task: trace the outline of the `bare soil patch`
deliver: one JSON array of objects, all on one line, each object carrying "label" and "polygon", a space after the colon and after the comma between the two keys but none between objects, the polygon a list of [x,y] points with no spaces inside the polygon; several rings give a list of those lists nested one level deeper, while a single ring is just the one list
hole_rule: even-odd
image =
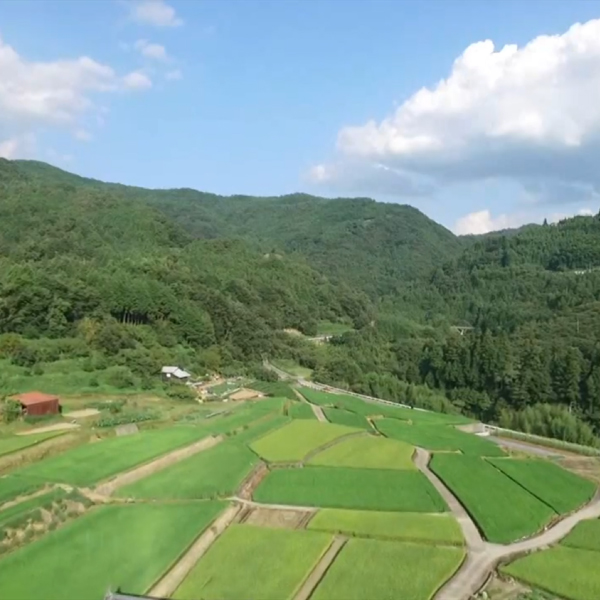
[{"label": "bare soil patch", "polygon": [[255,507],[248,511],[242,521],[244,523],[259,526],[278,528],[297,529],[303,528],[310,517],[312,513],[303,511],[291,510],[279,510]]},{"label": "bare soil patch", "polygon": [[250,474],[243,482],[237,495],[240,498],[246,500],[251,500],[254,491],[269,472],[267,466],[261,462]]},{"label": "bare soil patch", "polygon": [[98,415],[101,412],[97,409],[89,408],[90,409],[85,409],[73,411],[67,413],[63,413],[63,417],[69,419],[74,419],[85,418]]},{"label": "bare soil patch", "polygon": [[16,435],[23,436],[50,432],[57,431],[76,429],[80,427],[80,424],[74,423],[59,423],[47,426],[33,429],[16,433]]},{"label": "bare soil patch", "polygon": [[564,468],[593,481],[600,484],[600,458],[596,457],[566,456],[557,461]]}]

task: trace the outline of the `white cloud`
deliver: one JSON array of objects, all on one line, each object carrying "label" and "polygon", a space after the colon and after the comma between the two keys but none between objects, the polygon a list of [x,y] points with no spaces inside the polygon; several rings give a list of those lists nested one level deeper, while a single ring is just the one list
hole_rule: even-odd
[{"label": "white cloud", "polygon": [[80,122],[86,114],[99,115],[105,112],[93,102],[96,96],[116,93],[126,88],[137,87],[150,87],[141,78],[128,76],[122,81],[111,66],[100,63],[87,56],[71,59],[40,62],[31,62],[19,55],[17,51],[0,38],[0,146],[3,155],[20,156],[31,153],[36,133],[46,127],[64,128],[75,133],[81,129]]},{"label": "white cloud", "polygon": [[145,74],[139,71],[135,71],[128,74],[122,78],[122,82],[125,88],[132,90],[138,90],[147,89],[152,87],[152,82],[150,78]]},{"label": "white cloud", "polygon": [[[435,185],[458,181],[509,179],[546,192],[538,196],[543,200],[555,183],[561,184],[563,193],[574,192],[574,198],[566,197],[562,201],[580,201],[581,189],[596,190],[600,189],[600,103],[596,94],[600,86],[600,19],[573,25],[565,34],[539,36],[524,46],[508,45],[496,51],[490,39],[472,44],[454,62],[449,76],[430,89],[424,88],[412,95],[388,117],[379,122],[373,120],[359,126],[344,127],[339,133],[337,143],[338,156],[333,166],[319,165],[311,171],[318,181],[323,172],[347,173],[339,164],[369,165],[379,164],[404,173],[426,177]],[[382,171],[370,170],[373,183],[382,175]]]},{"label": "white cloud", "polygon": [[165,76],[166,79],[174,81],[175,80],[181,80],[183,77],[182,71],[179,69],[174,69],[174,70],[167,72]]},{"label": "white cloud", "polygon": [[156,60],[163,61],[167,60],[167,53],[165,47],[159,44],[151,43],[146,40],[141,39],[136,42],[134,46],[140,53],[144,57]]},{"label": "white cloud", "polygon": [[138,23],[150,25],[158,27],[175,27],[183,25],[183,20],[176,16],[176,12],[174,8],[162,0],[136,0],[129,4],[131,18]]}]

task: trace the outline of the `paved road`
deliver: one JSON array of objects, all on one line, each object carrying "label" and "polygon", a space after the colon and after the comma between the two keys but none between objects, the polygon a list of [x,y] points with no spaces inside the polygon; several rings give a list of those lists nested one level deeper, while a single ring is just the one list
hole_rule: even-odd
[{"label": "paved road", "polygon": [[431,482],[447,503],[451,512],[458,521],[466,541],[467,557],[455,575],[436,593],[435,600],[467,600],[481,589],[500,561],[522,553],[544,548],[560,541],[581,521],[600,517],[600,490],[591,502],[576,512],[557,523],[537,536],[508,545],[491,544],[483,540],[474,522],[459,501],[438,477],[428,467],[430,455],[427,451],[418,448],[415,457],[415,465]]},{"label": "paved road", "polygon": [[517,440],[501,438],[494,436],[489,436],[486,438],[498,445],[508,448],[545,457],[558,457],[566,455],[560,452],[560,450],[552,449],[519,441]]}]

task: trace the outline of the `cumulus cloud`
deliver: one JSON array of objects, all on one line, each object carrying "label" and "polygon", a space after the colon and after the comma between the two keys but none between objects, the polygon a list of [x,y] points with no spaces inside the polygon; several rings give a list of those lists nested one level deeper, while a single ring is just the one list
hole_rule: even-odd
[{"label": "cumulus cloud", "polygon": [[125,89],[149,87],[147,81],[140,76],[131,74],[121,79],[111,67],[84,56],[75,59],[40,62],[31,62],[20,56],[16,50],[0,38],[0,148],[3,155],[13,157],[29,154],[34,144],[35,135],[38,130],[49,126],[68,129],[81,139],[80,123],[86,114],[99,115],[105,111],[96,105],[94,100],[97,95],[115,93]]},{"label": "cumulus cloud", "polygon": [[183,25],[183,20],[176,15],[175,9],[163,0],[137,0],[129,3],[131,19],[138,23],[160,27],[177,27]]},{"label": "cumulus cloud", "polygon": [[125,88],[132,90],[140,90],[147,89],[152,87],[152,81],[147,75],[140,71],[135,71],[128,74],[122,78],[122,82]]},{"label": "cumulus cloud", "polygon": [[[391,115],[379,122],[372,120],[362,125],[345,127],[339,132],[335,165],[319,165],[310,172],[318,182],[322,172],[346,174],[340,164],[382,165],[409,175],[427,178],[433,186],[461,181],[504,179],[515,181],[536,193],[531,195],[543,201],[560,192],[563,201],[576,201],[600,189],[600,104],[596,95],[600,85],[600,19],[574,25],[562,35],[541,35],[520,48],[511,44],[497,50],[491,40],[473,43],[454,61],[450,74],[431,88],[423,88],[410,97]],[[384,172],[371,169],[373,185]]]},{"label": "cumulus cloud", "polygon": [[167,53],[165,47],[159,44],[147,42],[149,41],[142,39],[136,42],[134,46],[140,53],[144,57],[156,60],[163,61],[167,60]]}]

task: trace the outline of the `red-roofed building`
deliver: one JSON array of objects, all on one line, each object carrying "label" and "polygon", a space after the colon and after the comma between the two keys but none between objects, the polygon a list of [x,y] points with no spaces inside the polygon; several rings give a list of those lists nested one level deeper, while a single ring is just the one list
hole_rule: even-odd
[{"label": "red-roofed building", "polygon": [[13,399],[21,404],[24,414],[31,416],[39,416],[51,414],[58,414],[60,411],[59,397],[35,391],[16,395]]}]

